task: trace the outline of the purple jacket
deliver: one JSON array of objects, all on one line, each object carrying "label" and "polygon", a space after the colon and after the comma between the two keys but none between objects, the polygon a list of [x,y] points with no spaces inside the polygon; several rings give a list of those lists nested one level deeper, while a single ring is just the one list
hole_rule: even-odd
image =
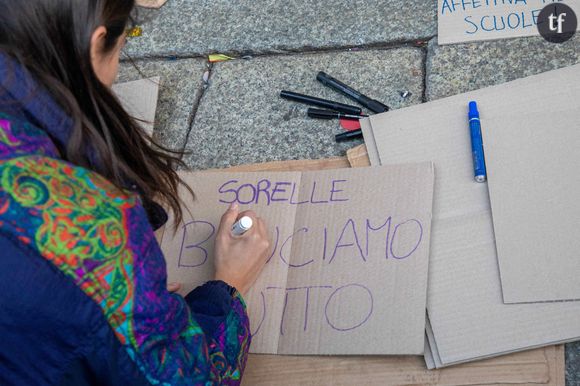
[{"label": "purple jacket", "polygon": [[39,88],[24,69],[0,53],[0,385],[45,385],[59,384],[82,385],[185,385],[240,384],[250,342],[249,323],[243,300],[237,291],[223,282],[214,281],[197,288],[184,298],[167,291],[165,260],[154,236],[152,222],[164,217],[164,212],[155,204],[144,205],[139,195],[128,190],[121,191],[98,174],[64,161],[59,151],[66,144],[71,128],[70,120],[45,91]]}]

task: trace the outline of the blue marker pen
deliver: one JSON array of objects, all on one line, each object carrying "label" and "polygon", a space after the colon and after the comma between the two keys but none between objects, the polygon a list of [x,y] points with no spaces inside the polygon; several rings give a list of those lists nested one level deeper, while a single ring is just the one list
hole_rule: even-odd
[{"label": "blue marker pen", "polygon": [[474,166],[474,171],[475,181],[481,183],[486,181],[486,171],[482,137],[480,120],[476,102],[472,100],[469,104],[469,123],[471,138],[472,150]]}]

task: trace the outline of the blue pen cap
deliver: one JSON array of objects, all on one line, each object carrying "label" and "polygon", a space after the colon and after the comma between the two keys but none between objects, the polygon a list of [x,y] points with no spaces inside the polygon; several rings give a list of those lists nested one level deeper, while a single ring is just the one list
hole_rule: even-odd
[{"label": "blue pen cap", "polygon": [[477,107],[477,103],[474,101],[470,101],[469,104],[469,117],[470,121],[472,118],[479,118],[479,113]]}]

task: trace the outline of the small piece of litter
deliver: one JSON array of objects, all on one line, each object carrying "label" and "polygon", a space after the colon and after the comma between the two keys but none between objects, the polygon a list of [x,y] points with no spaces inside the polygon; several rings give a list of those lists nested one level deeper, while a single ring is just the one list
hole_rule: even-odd
[{"label": "small piece of litter", "polygon": [[157,9],[163,6],[167,1],[168,0],[136,0],[136,5],[141,7]]},{"label": "small piece of litter", "polygon": [[407,91],[400,91],[399,93],[402,98],[405,99],[411,96],[412,94],[411,92]]},{"label": "small piece of litter", "polygon": [[138,26],[131,28],[127,29],[126,33],[127,37],[138,37],[142,36],[143,31],[141,27],[139,26]]},{"label": "small piece of litter", "polygon": [[235,58],[222,54],[212,54],[208,56],[210,64],[211,63],[213,63],[227,61],[232,60]]}]

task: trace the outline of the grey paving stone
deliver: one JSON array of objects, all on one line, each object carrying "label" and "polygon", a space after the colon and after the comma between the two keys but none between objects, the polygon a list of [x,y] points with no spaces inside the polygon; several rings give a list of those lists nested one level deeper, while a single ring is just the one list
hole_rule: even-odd
[{"label": "grey paving stone", "polygon": [[576,34],[574,38],[562,44],[547,43],[542,37],[535,37],[475,43],[439,46],[436,39],[431,40],[428,46],[426,98],[432,100],[497,84],[578,63],[580,59],[580,34]]},{"label": "grey paving stone", "polygon": [[[219,63],[215,66],[209,87],[203,95],[186,148],[192,153],[184,157],[186,162],[191,168],[202,169],[276,160],[301,159],[313,159],[343,155],[347,149],[361,143],[360,141],[337,144],[333,135],[343,132],[337,120],[328,121],[306,118],[307,106],[279,98],[279,92],[284,89],[355,105],[356,103],[315,81],[318,71],[324,71],[367,95],[395,108],[420,103],[422,99],[424,51],[418,48],[405,47],[397,49],[360,51],[265,57]],[[399,91],[410,91],[411,95],[405,99],[400,96]]]},{"label": "grey paving stone", "polygon": [[566,386],[580,386],[580,342],[574,342],[566,345]]},{"label": "grey paving stone", "polygon": [[191,56],[216,52],[273,52],[290,50],[382,44],[419,39],[427,39],[435,36],[437,30],[436,19],[436,0],[331,0],[321,1],[297,0],[292,1],[278,0],[255,1],[251,0],[171,0],[159,10],[147,10],[139,9],[138,20],[142,20],[143,35],[130,41],[127,48],[133,56]]},{"label": "grey paving stone", "polygon": [[199,98],[203,84],[202,78],[207,66],[206,61],[201,59],[186,59],[182,60],[169,60],[135,61],[136,67],[129,63],[122,63],[117,82],[122,82],[157,76],[161,76],[161,81],[155,123],[154,138],[161,144],[172,149],[180,150],[184,148],[188,131],[190,127],[192,112]]}]

